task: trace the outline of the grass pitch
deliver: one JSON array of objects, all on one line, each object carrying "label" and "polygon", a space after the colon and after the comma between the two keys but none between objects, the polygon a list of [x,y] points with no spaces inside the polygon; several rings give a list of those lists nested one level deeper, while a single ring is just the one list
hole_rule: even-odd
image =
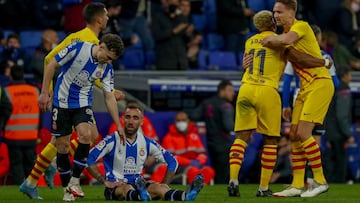
[{"label": "grass pitch", "polygon": [[[349,185],[341,184],[331,184],[328,192],[313,198],[302,198],[298,197],[288,198],[259,198],[255,197],[256,191],[259,185],[251,184],[247,184],[245,185],[240,185],[241,197],[228,197],[226,189],[226,185],[205,186],[195,201],[201,203],[221,203],[234,202],[255,203],[301,202],[317,203],[318,202],[325,203],[332,202],[336,203],[340,202],[349,203],[360,203],[360,184]],[[44,187],[39,188],[39,193],[45,200],[31,200],[26,196],[20,192],[18,186],[2,186],[0,189],[0,203],[29,203],[38,202],[45,203],[62,202],[63,191],[62,187],[56,187],[52,189]],[[77,199],[76,202],[86,202],[99,203],[110,202],[104,200],[103,193],[103,186],[82,186],[86,196],[82,199]],[[276,192],[281,190],[285,187],[282,185],[271,185],[271,189]],[[178,189],[186,189],[184,186],[174,185],[171,187]],[[163,201],[153,201],[156,202],[165,202]]]}]

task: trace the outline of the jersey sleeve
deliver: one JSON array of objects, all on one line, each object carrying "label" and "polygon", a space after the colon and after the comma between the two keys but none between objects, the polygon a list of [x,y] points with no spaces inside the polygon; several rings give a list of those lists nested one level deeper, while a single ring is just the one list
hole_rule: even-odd
[{"label": "jersey sleeve", "polygon": [[90,150],[87,162],[88,166],[94,165],[97,161],[103,157],[111,151],[115,145],[116,138],[115,140],[114,135],[115,134],[112,134],[107,136],[96,145]]},{"label": "jersey sleeve", "polygon": [[71,61],[75,58],[77,52],[80,50],[82,43],[81,44],[77,43],[78,44],[71,44],[63,49],[57,54],[55,55],[55,59],[61,66]]},{"label": "jersey sleeve", "polygon": [[101,80],[102,88],[104,91],[108,92],[112,92],[114,89],[114,73],[111,65],[106,65],[108,66],[107,69],[108,70],[105,74],[103,79]]},{"label": "jersey sleeve", "polygon": [[166,150],[153,140],[150,140],[150,155],[153,155],[157,161],[168,164],[167,165],[167,169],[170,171],[176,171],[176,170],[178,167],[178,163],[176,159]]},{"label": "jersey sleeve", "polygon": [[299,39],[303,37],[306,33],[308,27],[305,22],[300,22],[302,23],[296,23],[291,27],[289,32],[292,32],[290,31],[297,33],[297,34],[299,38]]}]

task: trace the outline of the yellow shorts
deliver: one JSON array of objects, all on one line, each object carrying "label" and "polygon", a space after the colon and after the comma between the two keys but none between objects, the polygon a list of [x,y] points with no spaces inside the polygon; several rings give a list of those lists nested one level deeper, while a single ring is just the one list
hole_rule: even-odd
[{"label": "yellow shorts", "polygon": [[245,130],[249,130],[256,129],[256,131],[264,135],[275,136],[280,136],[281,118],[281,103],[280,96],[276,89],[272,87],[264,86],[259,86],[247,84],[242,84],[239,90],[236,103],[235,127],[234,130],[235,132]]},{"label": "yellow shorts", "polygon": [[334,93],[334,87],[333,83],[331,79],[317,79],[312,82],[312,84],[305,88],[301,89],[296,99],[292,115],[292,124],[297,125],[299,120],[306,121],[318,124],[322,124],[327,112]]}]

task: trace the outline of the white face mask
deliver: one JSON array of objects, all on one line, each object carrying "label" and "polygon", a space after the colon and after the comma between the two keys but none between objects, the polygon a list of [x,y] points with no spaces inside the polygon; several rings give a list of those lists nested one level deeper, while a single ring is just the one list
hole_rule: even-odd
[{"label": "white face mask", "polygon": [[188,126],[188,122],[184,121],[178,121],[180,122],[176,122],[175,125],[178,130],[178,131],[183,132],[185,132],[187,130]]},{"label": "white face mask", "polygon": [[360,9],[360,5],[358,3],[352,2],[351,4],[351,8],[354,12],[358,12]]}]

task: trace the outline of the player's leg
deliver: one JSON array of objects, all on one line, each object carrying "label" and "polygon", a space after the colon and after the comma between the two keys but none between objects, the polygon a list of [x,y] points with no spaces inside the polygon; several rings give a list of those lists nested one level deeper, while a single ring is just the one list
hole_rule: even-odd
[{"label": "player's leg", "polygon": [[[316,141],[312,136],[312,132],[316,124],[322,124],[326,114],[332,98],[334,90],[331,80],[323,79],[319,79],[314,81],[312,87],[309,88],[309,92],[307,96],[307,99],[304,104],[303,112],[300,118],[297,134],[300,138],[302,142],[306,157],[309,162],[314,175],[314,180],[317,185],[313,188],[309,188],[306,192],[301,195],[303,197],[312,197],[320,194],[327,191],[328,187],[327,182],[324,176],[322,164],[320,148]],[[321,99],[317,99],[320,97]]]},{"label": "player's leg", "polygon": [[78,134],[79,144],[75,152],[74,157],[72,173],[72,176],[70,180],[68,185],[68,189],[70,189],[74,196],[80,197],[84,197],[84,193],[80,186],[80,176],[86,165],[87,158],[89,153],[92,133],[91,129],[93,124],[93,113],[90,107],[84,107],[75,110],[74,117],[74,122],[76,130]]},{"label": "player's leg", "polygon": [[255,86],[250,86],[245,84],[240,87],[238,95],[236,104],[235,123],[235,129],[234,127],[235,135],[235,139],[230,149],[229,155],[230,177],[228,189],[229,196],[240,196],[240,193],[238,187],[239,184],[238,181],[239,172],[241,167],[244,156],[245,150],[247,146],[247,143],[250,139],[250,137],[253,132],[253,130],[257,128],[257,114],[251,102],[252,97]]},{"label": "player's leg", "polygon": [[126,183],[119,183],[119,184],[117,187],[113,188],[105,188],[104,195],[106,200],[117,200],[136,201],[140,201],[140,195],[138,191],[131,185]]},{"label": "player's leg", "polygon": [[[313,136],[316,142],[319,146],[321,152],[321,139],[325,134],[325,129],[324,125],[316,125],[313,130],[312,132],[312,136]],[[307,187],[311,187],[314,183],[313,174],[309,163],[308,165],[307,163],[306,168],[306,183]]]},{"label": "player's leg", "polygon": [[[265,197],[272,196],[272,192],[269,188],[269,183],[276,163],[277,155],[277,148],[278,140],[280,136],[281,124],[281,101],[279,93],[273,88],[263,86],[265,87],[261,87],[262,91],[262,94],[259,94],[258,101],[258,105],[256,106],[258,115],[258,126],[257,131],[263,135],[263,148],[261,158],[261,172],[259,188],[256,194],[257,197]],[[271,98],[271,100],[266,100],[266,98]]]}]

